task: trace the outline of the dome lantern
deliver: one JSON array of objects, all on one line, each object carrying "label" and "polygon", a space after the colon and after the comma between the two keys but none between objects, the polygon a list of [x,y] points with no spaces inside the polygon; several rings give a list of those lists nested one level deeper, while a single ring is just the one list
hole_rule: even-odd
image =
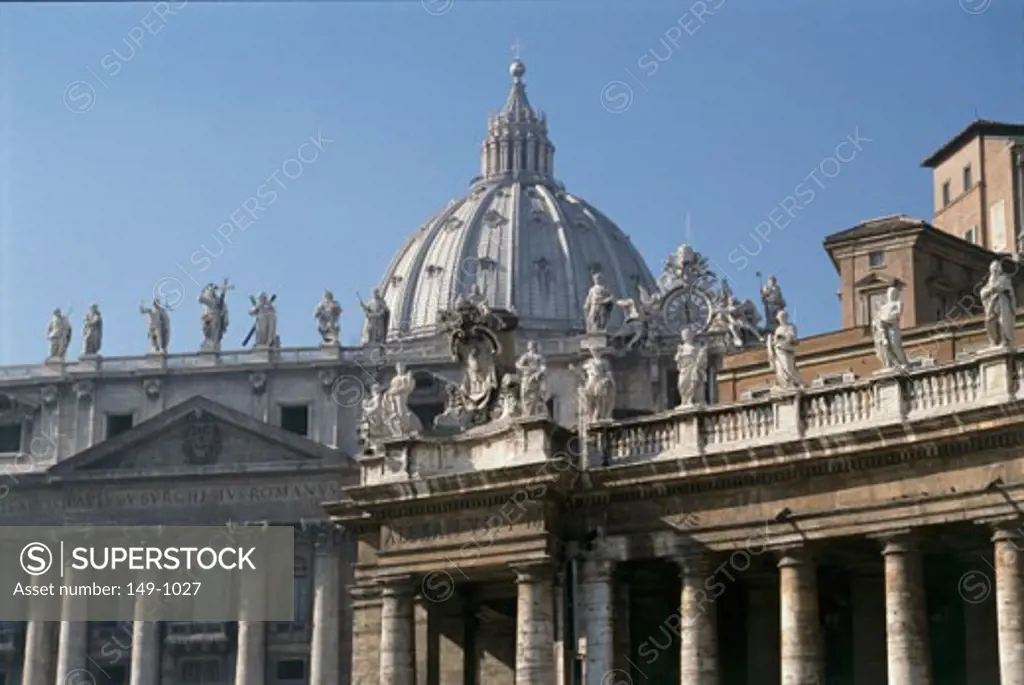
[{"label": "dome lantern", "polygon": [[527,178],[543,181],[553,181],[553,166],[554,148],[547,135],[546,119],[543,113],[533,110],[527,98],[523,77],[526,71],[524,63],[516,58],[510,66],[511,86],[504,108],[488,121],[488,135],[481,148],[481,175],[485,181],[504,177]]}]

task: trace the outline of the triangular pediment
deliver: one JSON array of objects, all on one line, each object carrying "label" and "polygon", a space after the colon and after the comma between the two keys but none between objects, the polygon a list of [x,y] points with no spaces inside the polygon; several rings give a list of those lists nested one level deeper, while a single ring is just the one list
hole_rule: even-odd
[{"label": "triangular pediment", "polygon": [[93,446],[55,465],[49,472],[54,475],[116,471],[180,473],[194,471],[226,470],[306,464],[310,465],[349,462],[345,456],[333,449],[275,426],[267,424],[204,397],[196,396],[136,426],[122,434]]},{"label": "triangular pediment", "polygon": [[899,279],[889,279],[877,273],[872,272],[855,282],[855,287],[859,289],[864,288],[869,289],[887,287],[894,285],[900,285]]}]

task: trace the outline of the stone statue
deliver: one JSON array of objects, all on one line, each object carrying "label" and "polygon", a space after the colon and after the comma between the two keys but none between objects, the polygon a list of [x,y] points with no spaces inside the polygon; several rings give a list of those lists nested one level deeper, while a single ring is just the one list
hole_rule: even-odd
[{"label": "stone statue", "polygon": [[330,290],[326,290],[322,299],[315,308],[314,315],[318,323],[318,330],[321,336],[323,345],[340,345],[340,317],[343,311]]},{"label": "stone statue", "polygon": [[873,324],[875,349],[883,369],[904,369],[909,365],[903,346],[900,326],[902,311],[902,304],[899,298],[899,290],[895,287],[889,287],[886,294],[886,301],[879,307]]},{"label": "stone statue", "polygon": [[201,317],[203,337],[202,351],[213,352],[219,352],[223,337],[227,330],[229,323],[229,314],[226,302],[226,292],[233,288],[225,278],[220,287],[211,283],[204,288],[199,297],[199,301],[203,306]]},{"label": "stone statue", "polygon": [[147,308],[144,304],[140,304],[140,313],[149,316],[148,329],[148,335],[151,353],[160,354],[167,354],[169,349],[170,333],[170,322],[169,309],[159,303],[158,299],[153,299],[152,307]]},{"label": "stone statue", "polygon": [[527,416],[533,415],[520,410],[520,402],[518,396],[521,390],[517,394],[517,380],[515,374],[505,374],[501,382],[501,386],[499,396],[499,419],[513,418],[520,415]]},{"label": "stone statue", "polygon": [[102,317],[97,304],[91,304],[83,321],[83,356],[94,356],[99,354],[102,343],[103,324]]},{"label": "stone statue", "polygon": [[490,308],[486,300],[486,296],[481,290],[477,283],[470,284],[470,289],[468,294],[460,297],[456,304],[457,307],[460,301],[476,309],[482,317],[487,317],[490,312]]},{"label": "stone statue", "polygon": [[594,273],[592,277],[593,284],[589,290],[584,303],[584,310],[586,322],[586,332],[593,334],[602,334],[606,332],[611,312],[615,301],[605,284],[601,273]]},{"label": "stone statue", "polygon": [[419,429],[419,422],[417,418],[408,407],[408,400],[415,387],[415,382],[412,372],[407,370],[404,363],[398,361],[395,368],[396,374],[391,380],[383,397],[383,422],[392,436],[397,437],[407,435]]},{"label": "stone statue", "polygon": [[764,308],[766,323],[769,329],[773,328],[777,321],[777,315],[779,311],[785,309],[786,305],[781,289],[774,275],[770,275],[760,291],[761,298]]},{"label": "stone statue", "polygon": [[250,297],[252,307],[248,313],[256,318],[254,327],[255,335],[255,347],[260,348],[275,347],[279,346],[279,338],[277,334],[277,318],[276,309],[273,302],[265,292],[261,292],[256,298]]},{"label": "stone statue", "polygon": [[545,404],[546,396],[546,362],[544,358],[538,351],[537,341],[531,340],[527,346],[527,351],[516,361],[516,368],[519,378],[519,394],[520,408],[524,416],[539,416],[546,415],[547,409]]},{"label": "stone statue", "polygon": [[767,338],[767,353],[769,365],[775,375],[777,388],[785,390],[803,387],[803,383],[796,365],[796,350],[798,343],[798,335],[796,327],[789,322],[786,310],[780,310],[776,317],[777,325],[774,331]]},{"label": "stone statue", "polygon": [[361,424],[363,441],[368,442],[371,438],[383,435],[387,432],[384,420],[385,406],[384,390],[379,384],[374,383],[362,403],[362,415]]},{"label": "stone statue", "polygon": [[68,316],[64,315],[59,308],[55,309],[47,330],[47,337],[49,344],[49,358],[56,360],[61,360],[65,359],[72,337],[72,328]]},{"label": "stone statue", "polygon": [[708,375],[708,359],[706,347],[694,343],[694,332],[686,327],[681,333],[681,341],[677,348],[675,359],[678,371],[678,381],[677,385],[680,397],[680,407],[688,407],[702,404],[705,397],[705,385]]},{"label": "stone statue", "polygon": [[743,348],[745,343],[743,335],[745,331],[758,340],[763,339],[754,322],[756,315],[756,308],[749,300],[742,303],[729,291],[723,289],[723,298],[721,303],[715,311],[711,325],[712,329],[727,331],[730,335],[732,345],[737,348]]},{"label": "stone statue", "polygon": [[979,292],[984,306],[986,330],[991,345],[995,347],[1005,347],[1013,350],[1016,346],[1015,334],[1016,324],[1016,297],[1010,277],[1005,273],[999,260],[995,260],[990,264],[989,277]]},{"label": "stone statue", "polygon": [[360,304],[364,312],[366,319],[362,337],[362,344],[383,344],[386,340],[390,319],[390,311],[378,288],[373,288],[372,295],[369,303],[365,303],[359,298]]},{"label": "stone statue", "polygon": [[651,326],[656,317],[659,301],[658,297],[649,293],[644,286],[640,285],[638,289],[639,298],[627,298],[615,300],[615,304],[623,310],[625,320],[622,333],[630,336],[625,345],[629,350],[651,342]]},{"label": "stone statue", "polygon": [[583,382],[580,392],[580,412],[587,423],[610,420],[613,413],[616,387],[609,362],[603,358],[594,357],[583,363]]}]

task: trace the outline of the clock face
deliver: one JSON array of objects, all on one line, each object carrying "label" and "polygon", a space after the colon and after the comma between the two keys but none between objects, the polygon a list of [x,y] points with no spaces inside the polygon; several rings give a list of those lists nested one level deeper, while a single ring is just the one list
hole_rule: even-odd
[{"label": "clock face", "polygon": [[679,334],[685,329],[689,329],[696,333],[702,332],[709,324],[712,312],[711,302],[705,294],[695,289],[679,288],[667,295],[662,305],[662,309],[665,325],[672,333]]}]

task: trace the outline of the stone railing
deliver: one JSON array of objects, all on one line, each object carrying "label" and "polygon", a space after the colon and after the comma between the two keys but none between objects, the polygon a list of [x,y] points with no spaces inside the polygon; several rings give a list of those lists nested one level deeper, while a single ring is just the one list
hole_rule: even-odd
[{"label": "stone railing", "polygon": [[804,439],[837,439],[851,431],[895,424],[904,424],[984,406],[1013,405],[1024,398],[1018,379],[1024,374],[1024,359],[1002,350],[992,350],[949,364],[928,367],[904,373],[879,373],[868,379],[828,387],[777,392],[766,398],[728,405],[673,410],[648,417],[588,426],[588,463],[591,468],[644,461],[691,458]]},{"label": "stone railing", "polygon": [[521,467],[541,472],[556,450],[555,434],[562,430],[544,416],[524,419],[501,420],[476,428],[454,437],[424,437],[412,436],[387,440],[380,445],[376,454],[359,457],[362,485],[375,485],[425,479],[433,477],[476,473]]}]

